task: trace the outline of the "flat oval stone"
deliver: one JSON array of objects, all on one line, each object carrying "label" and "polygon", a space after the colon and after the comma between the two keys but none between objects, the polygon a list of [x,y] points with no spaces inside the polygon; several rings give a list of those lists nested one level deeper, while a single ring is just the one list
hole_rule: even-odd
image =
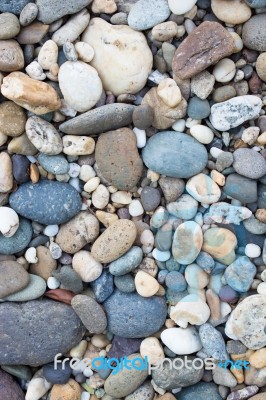
[{"label": "flat oval stone", "polygon": [[36,275],[30,274],[29,275],[29,282],[25,288],[15,293],[8,296],[3,299],[5,301],[9,301],[22,302],[27,301],[34,300],[42,296],[46,290],[46,281],[42,278]]},{"label": "flat oval stone", "polygon": [[0,254],[14,254],[19,252],[23,250],[27,247],[31,240],[32,236],[32,228],[31,223],[27,220],[23,218],[20,218],[19,227],[16,232],[12,237],[6,237],[1,234],[0,235]]},{"label": "flat oval stone", "polygon": [[15,400],[13,399],[19,400],[23,400],[25,399],[25,395],[19,385],[12,376],[0,369],[0,380],[1,384],[0,389],[0,398],[6,400]]},{"label": "flat oval stone", "polygon": [[107,319],[102,307],[91,297],[84,295],[78,295],[72,298],[71,305],[72,307],[90,333],[95,334],[99,334],[104,332],[107,326]]},{"label": "flat oval stone", "polygon": [[196,384],[191,386],[184,389],[179,393],[178,394],[178,399],[181,400],[207,400],[205,399],[212,400],[222,400],[222,398],[219,393],[217,384],[212,383],[200,382]]},{"label": "flat oval stone", "polygon": [[237,238],[230,230],[222,228],[209,228],[204,234],[204,240],[202,250],[210,254],[214,258],[224,264],[227,265],[231,264],[235,259],[235,252],[234,250],[237,245]]},{"label": "flat oval stone", "polygon": [[254,277],[257,271],[255,265],[251,262],[247,256],[242,256],[237,258],[234,262],[227,267],[224,274],[224,278],[228,285],[235,290],[241,293],[246,292],[250,289]]},{"label": "flat oval stone", "polygon": [[0,273],[1,277],[0,290],[0,297],[1,299],[7,296],[17,292],[26,287],[29,281],[29,275],[25,269],[21,265],[15,261],[2,261],[0,264]]},{"label": "flat oval stone", "polygon": [[[129,26],[135,30],[146,30],[153,27],[158,24],[165,21],[170,15],[170,11],[167,0],[140,0],[135,3],[131,9],[128,16],[128,22]],[[149,11],[152,10],[152,13]]]},{"label": "flat oval stone", "polygon": [[165,300],[163,297],[154,296],[149,298],[140,297],[137,293],[123,293],[116,290],[104,303],[104,307],[107,314],[108,324],[108,330],[116,335],[129,338],[136,338],[147,337],[158,331],[161,328],[165,321],[167,313],[167,308]]},{"label": "flat oval stone", "polygon": [[18,18],[13,14],[9,13],[4,13],[0,15],[0,39],[10,39],[14,37],[18,34],[20,30],[20,26]]},{"label": "flat oval stone", "polygon": [[62,155],[49,155],[42,153],[41,152],[38,156],[38,160],[40,164],[46,171],[51,173],[54,174],[65,174],[68,172],[69,168],[69,164],[65,157]]},{"label": "flat oval stone", "polygon": [[197,257],[201,249],[203,241],[203,237],[201,228],[198,224],[193,221],[187,221],[182,224],[176,229],[173,240],[172,248],[172,252],[175,259],[180,263],[186,265],[191,264]]},{"label": "flat oval stone", "polygon": [[234,155],[234,160],[233,167],[237,173],[251,179],[258,179],[262,177],[266,174],[266,162],[263,156],[258,152],[251,149],[245,148],[240,148],[235,151],[233,155]]},{"label": "flat oval stone", "polygon": [[121,276],[126,274],[134,270],[141,262],[143,257],[143,253],[140,247],[136,246],[134,246],[125,254],[121,257],[114,261],[109,265],[109,270],[111,274],[117,276]]},{"label": "flat oval stone", "polygon": [[243,204],[252,203],[257,201],[257,184],[256,180],[253,180],[243,176],[236,174],[230,174],[226,179],[225,185],[223,188],[223,192],[227,195],[235,199],[239,200]]},{"label": "flat oval stone", "polygon": [[118,130],[104,133],[100,136],[96,145],[95,154],[96,162],[101,175],[109,182],[118,189],[123,190],[131,190],[138,182],[142,173],[143,165],[137,149],[136,141],[136,137],[130,129],[126,128],[123,128]]},{"label": "flat oval stone", "polygon": [[59,134],[55,128],[52,124],[37,116],[33,116],[27,119],[26,126],[26,134],[31,143],[41,152],[51,155],[56,155],[62,152],[63,147],[62,140]]},{"label": "flat oval stone", "polygon": [[36,184],[32,184],[31,182],[21,185],[17,191],[11,194],[10,199],[10,205],[18,214],[37,222],[48,225],[59,224],[66,222],[76,215],[81,210],[81,199],[77,191],[70,185],[66,183],[62,183],[55,181],[42,180]]},{"label": "flat oval stone", "polygon": [[242,39],[245,46],[250,49],[260,51],[266,51],[266,13],[256,15],[252,16],[243,26],[242,35]]},{"label": "flat oval stone", "polygon": [[[0,304],[0,364],[6,364],[11,365],[20,364],[34,366],[38,366],[53,361],[55,355],[59,353],[66,354],[69,350],[80,342],[85,330],[80,320],[71,307],[63,303],[42,299],[19,303],[10,303],[6,302]],[[14,321],[16,321],[16,328],[14,331]]]},{"label": "flat oval stone", "polygon": [[[201,172],[205,168],[208,158],[206,148],[195,139],[185,134],[171,131],[165,131],[154,135],[149,139],[142,153],[143,160],[147,167],[154,171],[166,176],[180,178],[188,178]],[[195,154],[197,154],[197,158],[195,158]]]}]

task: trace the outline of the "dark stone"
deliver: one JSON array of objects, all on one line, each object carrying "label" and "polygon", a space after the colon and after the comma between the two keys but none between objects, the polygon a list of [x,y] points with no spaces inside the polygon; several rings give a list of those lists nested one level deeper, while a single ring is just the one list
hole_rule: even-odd
[{"label": "dark stone", "polygon": [[141,202],[143,207],[145,211],[153,211],[159,206],[161,199],[161,195],[159,190],[158,189],[147,186],[141,192]]},{"label": "dark stone", "polygon": [[[65,304],[55,301],[43,299],[20,303],[0,303],[0,364],[5,364],[9,365],[20,364],[34,366],[39,366],[53,361],[55,355],[59,353],[66,354],[69,350],[80,342],[85,331],[83,325],[71,307]],[[15,323],[16,329],[13,328]]]},{"label": "dark stone", "polygon": [[147,104],[142,104],[144,105],[140,105],[134,109],[133,114],[133,123],[136,128],[145,130],[151,126],[153,122],[154,114],[153,108]]},{"label": "dark stone", "polygon": [[238,340],[229,340],[226,346],[228,354],[244,354],[248,350],[246,346],[241,342]]},{"label": "dark stone", "polygon": [[189,101],[187,112],[188,116],[193,119],[200,120],[208,117],[209,116],[211,111],[210,106],[208,100],[203,100],[195,96]]},{"label": "dark stone", "polygon": [[59,271],[57,270],[52,273],[55,278],[58,279],[61,284],[61,288],[71,291],[74,293],[81,293],[83,289],[83,286],[81,278],[73,268],[69,266],[63,266]]},{"label": "dark stone", "polygon": [[0,253],[8,255],[10,254],[14,254],[18,253],[26,248],[31,240],[32,236],[32,228],[31,223],[27,220],[23,218],[20,218],[19,228],[18,229],[15,234],[11,237],[6,237],[1,234],[0,235]]},{"label": "dark stone", "polygon": [[68,381],[72,373],[72,369],[70,366],[68,361],[67,360],[64,364],[64,369],[62,363],[58,363],[57,365],[57,369],[54,368],[54,362],[47,364],[43,366],[43,374],[45,379],[49,382],[55,384],[66,384]]},{"label": "dark stone", "polygon": [[257,201],[257,184],[256,180],[250,179],[246,177],[236,174],[231,174],[227,177],[223,192],[227,195],[238,200],[243,204],[255,202]]},{"label": "dark stone", "polygon": [[112,346],[110,350],[107,355],[108,355],[108,358],[117,358],[119,359],[125,357],[123,356],[128,356],[135,353],[139,353],[140,345],[143,339],[126,338],[118,336],[115,335],[112,341]]},{"label": "dark stone", "polygon": [[13,378],[12,376],[0,369],[0,399],[3,400],[23,400],[25,399],[25,395],[18,384]]},{"label": "dark stone", "polygon": [[21,184],[29,181],[30,180],[30,176],[29,172],[30,162],[26,156],[16,154],[12,156],[12,161],[13,175],[17,183]]},{"label": "dark stone", "polygon": [[33,0],[0,0],[0,12],[3,13],[10,13],[18,15],[20,14],[22,10],[28,3],[32,1]]},{"label": "dark stone", "polygon": [[222,400],[222,398],[219,393],[217,384],[211,383],[200,382],[196,384],[184,389],[175,396],[178,400],[193,400],[197,399],[198,400]]},{"label": "dark stone", "polygon": [[110,297],[114,290],[113,275],[112,275],[107,271],[109,270],[104,269],[100,277],[98,278],[94,281],[90,283],[91,286],[95,295],[97,302],[102,303],[107,299]]},{"label": "dark stone", "polygon": [[259,209],[261,209],[266,208],[266,185],[259,183],[258,186],[258,199],[257,204]]},{"label": "dark stone", "polygon": [[99,334],[103,333],[106,329],[107,325],[107,321],[106,316],[101,305],[98,304],[92,297],[84,295],[78,295],[72,298],[71,305],[72,307],[83,323],[89,332],[93,334]]}]

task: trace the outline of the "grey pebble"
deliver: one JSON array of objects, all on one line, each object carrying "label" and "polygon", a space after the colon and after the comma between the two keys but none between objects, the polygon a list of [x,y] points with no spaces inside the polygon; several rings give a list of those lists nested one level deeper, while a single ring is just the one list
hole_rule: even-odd
[{"label": "grey pebble", "polygon": [[55,278],[61,283],[61,288],[72,291],[72,292],[77,293],[81,293],[83,289],[83,286],[82,281],[80,277],[75,270],[74,270],[69,266],[63,266],[60,270],[60,271],[57,270],[52,273]]},{"label": "grey pebble", "polygon": [[21,218],[20,219],[19,227],[15,234],[11,237],[6,237],[1,234],[0,235],[0,254],[6,254],[6,255],[18,253],[26,248],[31,240],[32,236],[32,228],[31,224],[27,219]]}]

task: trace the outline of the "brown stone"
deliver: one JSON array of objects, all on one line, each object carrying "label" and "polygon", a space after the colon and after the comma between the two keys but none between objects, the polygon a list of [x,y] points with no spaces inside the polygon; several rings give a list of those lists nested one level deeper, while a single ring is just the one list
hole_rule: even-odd
[{"label": "brown stone", "polygon": [[11,39],[12,40],[0,40],[0,71],[5,72],[10,72],[19,70],[23,68],[24,66],[24,57],[23,52],[21,48],[17,42],[15,40]]},{"label": "brown stone", "polygon": [[9,295],[17,292],[21,290],[26,287],[29,281],[29,275],[21,265],[15,261],[2,261],[0,264],[0,274],[1,278],[0,283],[0,299],[1,299]]},{"label": "brown stone", "polygon": [[49,249],[44,246],[39,246],[35,249],[37,250],[37,254],[38,262],[30,265],[30,273],[37,275],[41,277],[46,280],[51,276],[52,276],[52,272],[56,269],[57,265],[57,261],[53,259],[49,250]]},{"label": "brown stone", "polygon": [[175,121],[182,118],[186,115],[187,105],[186,99],[182,98],[181,102],[175,107],[171,108],[166,104],[164,102],[159,96],[157,92],[157,88],[153,87],[155,88],[150,89],[143,99],[142,104],[146,104],[150,105],[153,109],[154,113],[154,117],[153,121],[152,126],[158,129],[166,129],[172,126]]},{"label": "brown stone", "polygon": [[260,393],[256,395],[251,397],[249,400],[266,400],[266,392],[264,393]]},{"label": "brown stone", "polygon": [[45,296],[54,300],[70,305],[72,300],[75,295],[76,297],[75,293],[65,289],[54,289],[47,291],[45,294]]},{"label": "brown stone", "polygon": [[181,79],[185,79],[190,78],[212,65],[216,63],[221,59],[230,55],[234,52],[234,40],[230,34],[220,23],[205,21],[198,27],[188,35],[188,36],[181,44],[176,51],[173,61],[173,72]]},{"label": "brown stone", "polygon": [[13,399],[20,400],[24,400],[25,396],[23,392],[18,384],[12,377],[12,376],[0,369],[0,383],[1,381],[0,388],[0,398],[3,400],[15,400]]},{"label": "brown stone", "polygon": [[25,130],[26,116],[24,110],[18,105],[11,101],[6,101],[0,104],[0,131],[5,135],[14,137],[22,135]]},{"label": "brown stone", "polygon": [[33,23],[29,25],[22,28],[18,36],[17,37],[17,41],[21,44],[34,44],[39,43],[48,31],[49,29],[49,25],[42,24],[41,22],[33,22]]},{"label": "brown stone", "polygon": [[253,73],[248,83],[251,93],[256,94],[260,94],[262,91],[262,82],[260,78],[256,72],[253,72]]},{"label": "brown stone", "polygon": [[138,152],[136,144],[136,137],[132,130],[125,128],[101,134],[96,145],[95,156],[96,162],[101,176],[113,185],[120,190],[129,190],[135,187],[139,180],[142,174],[143,164]]},{"label": "brown stone", "polygon": [[51,394],[51,400],[80,400],[80,397],[82,392],[81,387],[75,380],[72,379],[68,379],[70,380],[65,384],[59,385],[61,384],[55,384],[52,389]]},{"label": "brown stone", "polygon": [[48,112],[56,110],[61,107],[61,102],[57,93],[51,86],[46,83],[32,79],[25,74],[20,72],[13,72],[3,79],[3,83],[1,87],[1,91],[4,96],[13,101],[17,104],[38,115],[47,113]]}]

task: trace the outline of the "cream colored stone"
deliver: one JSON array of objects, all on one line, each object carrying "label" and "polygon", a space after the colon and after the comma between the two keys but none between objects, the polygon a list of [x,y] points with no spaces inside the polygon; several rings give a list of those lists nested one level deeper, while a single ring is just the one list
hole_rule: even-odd
[{"label": "cream colored stone", "polygon": [[225,184],[225,176],[221,173],[215,170],[212,170],[210,175],[212,180],[220,186],[224,186]]},{"label": "cream colored stone", "polygon": [[262,53],[261,53],[257,59],[256,64],[256,69],[257,73],[261,79],[265,82],[266,82],[266,52]]},{"label": "cream colored stone", "polygon": [[109,198],[110,194],[108,190],[104,185],[100,184],[94,192],[93,191],[92,198],[92,203],[94,206],[95,207],[99,209],[102,209],[106,207],[109,201]]},{"label": "cream colored stone", "polygon": [[266,131],[264,132],[258,137],[257,142],[259,145],[265,146],[266,144]]},{"label": "cream colored stone", "polygon": [[162,362],[165,357],[163,349],[159,341],[156,337],[149,337],[144,339],[141,343],[140,348],[140,353],[142,357],[143,358],[147,357],[149,361],[149,364],[156,365],[156,364]]},{"label": "cream colored stone", "polygon": [[8,138],[7,136],[0,132],[0,146],[1,146],[7,142]]},{"label": "cream colored stone", "polygon": [[0,40],[0,71],[5,72],[10,72],[19,70],[23,68],[24,66],[24,57],[23,52],[18,42],[10,38],[10,40]]},{"label": "cream colored stone", "polygon": [[95,177],[91,179],[84,185],[84,190],[89,193],[94,192],[92,191],[96,190],[100,183],[100,179],[99,177]]},{"label": "cream colored stone", "polygon": [[74,155],[72,156],[83,155],[89,155],[93,153],[95,148],[95,142],[93,138],[84,136],[66,135],[64,136],[63,137],[63,152],[68,155]]},{"label": "cream colored stone", "polygon": [[101,274],[103,269],[102,264],[95,260],[92,256],[90,252],[83,250],[82,250],[75,253],[72,262],[73,268],[79,275],[84,282],[91,282],[96,280]]},{"label": "cream colored stone", "polygon": [[166,21],[168,22],[164,22],[153,27],[152,31],[152,35],[153,39],[163,42],[171,39],[176,36],[178,32],[178,28],[177,24],[173,21]]},{"label": "cream colored stone", "polygon": [[43,369],[41,368],[35,373],[33,377],[30,381],[27,387],[27,391],[26,393],[25,400],[38,400],[45,395],[48,391],[53,385],[44,378],[43,373]]},{"label": "cream colored stone", "polygon": [[196,0],[177,1],[178,0],[168,0],[169,7],[172,12],[173,13],[177,15],[182,15],[190,11],[196,3]]},{"label": "cream colored stone", "polygon": [[87,348],[88,344],[89,343],[85,340],[81,340],[79,344],[75,346],[71,349],[69,354],[70,354],[71,357],[76,358],[82,359],[83,356]]},{"label": "cream colored stone", "polygon": [[7,76],[3,79],[3,83],[1,87],[2,94],[9,99],[14,101],[17,104],[36,114],[44,114],[59,109],[61,105],[61,102],[55,90],[49,85],[47,83],[31,79],[25,74],[21,72],[13,72]]},{"label": "cream colored stone", "polygon": [[76,42],[75,45],[74,45],[77,52],[78,56],[79,59],[84,62],[89,62],[93,59],[94,55],[94,49],[87,43],[83,42],[79,41],[81,42]]},{"label": "cream colored stone", "polygon": [[118,220],[119,219],[117,215],[117,214],[105,212],[103,211],[97,210],[96,212],[96,216],[101,223],[106,227],[108,227]]},{"label": "cream colored stone", "polygon": [[190,287],[198,289],[202,289],[206,287],[208,285],[209,281],[209,275],[201,268],[196,264],[191,264],[186,267],[185,272],[185,278],[187,282]]},{"label": "cream colored stone", "polygon": [[159,285],[158,281],[149,274],[143,271],[138,271],[135,277],[135,284],[137,293],[143,297],[150,297],[156,294],[156,293],[159,289]]},{"label": "cream colored stone", "polygon": [[38,56],[38,62],[41,66],[43,69],[48,70],[55,64],[57,63],[58,55],[58,47],[56,43],[52,40],[47,40],[41,48],[39,53]]},{"label": "cream colored stone", "polygon": [[104,13],[108,14],[112,14],[117,10],[117,6],[115,0],[93,0],[92,7],[92,12],[96,14]]},{"label": "cream colored stone", "polygon": [[176,322],[176,324],[183,328],[187,328],[188,324],[195,325],[201,325],[205,323],[209,319],[210,315],[210,310],[206,303],[200,299],[200,297],[195,294],[191,294],[186,296],[173,307],[171,309],[170,314],[170,318]]},{"label": "cream colored stone", "polygon": [[216,203],[219,199],[221,195],[221,191],[218,185],[208,176],[202,173],[189,179],[186,185],[186,189],[188,193],[198,201],[205,204],[209,204]]},{"label": "cream colored stone", "polygon": [[143,88],[146,83],[148,75],[151,72],[153,60],[152,54],[147,44],[145,36],[141,33],[136,31],[125,25],[112,25],[100,18],[93,18],[82,36],[82,41],[88,43],[93,47],[95,54],[91,64],[98,72],[103,84],[104,89],[110,91],[116,96],[127,93],[134,94]]},{"label": "cream colored stone", "polygon": [[124,205],[130,204],[132,200],[132,193],[125,191],[117,191],[111,195],[111,200],[115,203],[121,204]]},{"label": "cream colored stone", "polygon": [[6,237],[12,237],[16,232],[19,226],[19,218],[17,214],[12,208],[8,207],[0,207],[0,232]]},{"label": "cream colored stone", "polygon": [[234,25],[243,23],[250,19],[252,13],[250,7],[242,0],[212,0],[211,3],[212,10],[218,19],[228,24]]},{"label": "cream colored stone", "polygon": [[30,63],[25,69],[30,78],[42,81],[46,79],[46,75],[43,71],[42,67],[40,65],[37,61],[34,61]]},{"label": "cream colored stone", "polygon": [[58,46],[63,46],[64,43],[68,42],[73,43],[81,34],[87,27],[89,23],[90,19],[90,15],[87,9],[83,8],[82,10],[70,17],[66,23],[62,26],[53,34],[52,39]]},{"label": "cream colored stone", "polygon": [[266,367],[266,347],[263,348],[258,350],[250,356],[249,361],[252,366],[258,369]]},{"label": "cream colored stone", "polygon": [[190,130],[191,135],[201,143],[206,144],[210,144],[214,137],[213,131],[208,127],[203,125],[200,125],[196,124],[191,127]]},{"label": "cream colored stone", "polygon": [[236,68],[235,64],[232,60],[228,58],[223,58],[225,59],[220,60],[215,66],[213,70],[213,74],[217,82],[226,83],[226,82],[230,82],[234,77],[236,72]]},{"label": "cream colored stone", "polygon": [[[257,139],[259,135],[260,131],[261,130],[257,127],[253,126],[247,128],[243,131],[242,136],[241,138],[243,142],[248,144],[251,145],[256,142]],[[266,62],[266,59],[265,60]]]},{"label": "cream colored stone", "polygon": [[229,32],[231,35],[234,41],[235,45],[234,49],[234,53],[236,53],[240,52],[243,48],[244,45],[243,44],[242,38],[235,32]]},{"label": "cream colored stone", "polygon": [[12,163],[11,159],[8,153],[4,152],[1,152],[0,155],[0,193],[5,193],[11,191],[11,190],[13,186]]},{"label": "cream colored stone", "polygon": [[35,116],[28,118],[26,125],[26,134],[29,139],[34,146],[41,152],[50,155],[56,155],[62,152],[63,147],[62,140],[59,134],[53,125],[48,122],[42,118]]},{"label": "cream colored stone", "polygon": [[176,106],[181,102],[182,98],[181,92],[175,81],[172,79],[169,78],[165,79],[158,85],[157,92],[159,96],[167,106],[171,107],[171,108]]}]

